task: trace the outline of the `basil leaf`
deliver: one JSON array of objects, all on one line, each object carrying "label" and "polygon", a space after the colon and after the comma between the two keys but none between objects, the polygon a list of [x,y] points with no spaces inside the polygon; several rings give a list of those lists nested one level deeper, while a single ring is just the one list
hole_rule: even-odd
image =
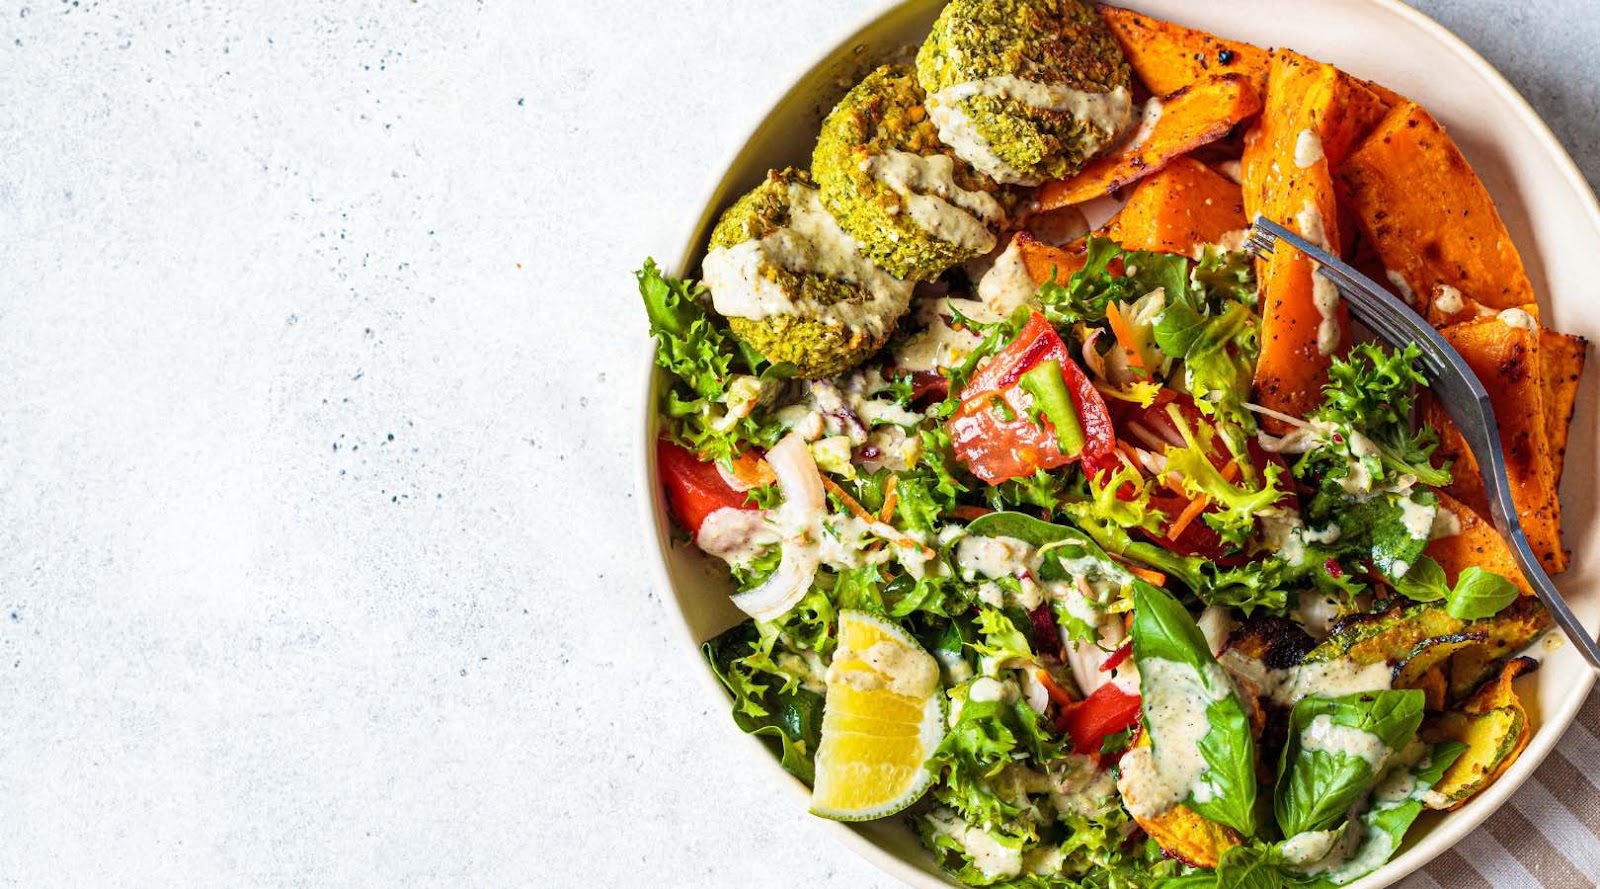
[{"label": "basil leaf", "polygon": [[1393,584],[1396,590],[1411,600],[1419,602],[1430,602],[1445,598],[1450,590],[1445,573],[1439,563],[1430,557],[1424,555],[1415,563],[1405,575],[1394,580]]},{"label": "basil leaf", "polygon": [[1355,853],[1308,885],[1316,889],[1343,886],[1369,874],[1388,861],[1401,844],[1407,831],[1423,809],[1423,797],[1441,778],[1444,772],[1466,749],[1462,744],[1453,742],[1429,747],[1420,743],[1414,746],[1427,756],[1425,760],[1397,763],[1385,772],[1372,796],[1371,806],[1356,820],[1346,824],[1345,831],[1360,831]]},{"label": "basil leaf", "polygon": [[1279,827],[1287,838],[1304,832],[1330,829],[1345,817],[1351,805],[1371,789],[1390,757],[1410,745],[1423,718],[1424,693],[1415,689],[1354,694],[1338,698],[1303,698],[1290,714],[1288,739],[1281,756],[1274,806]]},{"label": "basil leaf", "polygon": [[1217,664],[1193,618],[1173,596],[1136,578],[1132,584],[1135,613],[1132,630],[1134,658],[1141,672],[1145,729],[1151,739],[1155,764],[1161,763],[1163,738],[1183,724],[1193,724],[1194,712],[1172,712],[1156,699],[1173,694],[1156,687],[1164,675],[1180,676],[1200,690],[1202,699],[1190,702],[1194,708],[1204,706],[1205,729],[1196,745],[1206,767],[1184,801],[1196,813],[1252,837],[1256,832],[1255,805],[1256,793],[1254,740],[1245,710],[1234,691],[1231,681]]},{"label": "basil leaf", "polygon": [[1455,586],[1450,592],[1446,602],[1446,610],[1451,616],[1464,620],[1474,620],[1493,616],[1516,600],[1520,594],[1519,588],[1505,578],[1476,566],[1471,566],[1462,571]]}]

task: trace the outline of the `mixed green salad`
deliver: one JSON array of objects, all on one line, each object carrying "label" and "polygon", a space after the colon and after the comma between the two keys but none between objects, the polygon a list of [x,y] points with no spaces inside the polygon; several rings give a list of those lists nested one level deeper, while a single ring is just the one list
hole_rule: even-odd
[{"label": "mixed green salad", "polygon": [[854,83],[822,122],[808,168],[775,170],[727,206],[708,237],[697,284],[646,263],[637,276],[662,371],[656,464],[668,508],[687,542],[726,568],[730,601],[746,618],[704,645],[740,728],[766,739],[787,770],[810,787],[813,814],[842,821],[906,819],[942,870],[964,885],[1018,887],[1344,886],[1388,862],[1425,809],[1452,810],[1497,779],[1526,745],[1532,728],[1510,682],[1536,662],[1517,655],[1549,626],[1513,559],[1445,455],[1471,456],[1452,427],[1429,428],[1416,355],[1353,342],[1338,293],[1306,257],[1285,248],[1258,262],[1239,250],[1249,218],[1266,214],[1334,252],[1354,255],[1344,220],[1354,214],[1396,288],[1470,319],[1445,329],[1488,370],[1544,407],[1500,412],[1520,424],[1521,509],[1543,517],[1542,550],[1560,567],[1555,460],[1575,386],[1542,394],[1540,342],[1582,356],[1582,343],[1539,329],[1531,306],[1503,311],[1508,295],[1468,280],[1460,244],[1509,244],[1507,234],[1437,238],[1469,211],[1388,225],[1398,200],[1341,205],[1335,184],[1362,135],[1373,131],[1353,187],[1379,194],[1383,171],[1428,162],[1427,181],[1461,181],[1465,162],[1440,157],[1438,128],[1404,98],[1293,52],[1273,52],[1083,0],[950,0],[909,64],[883,64]]},{"label": "mixed green salad", "polygon": [[[966,885],[1031,887],[1344,885],[1386,862],[1424,808],[1451,808],[1478,788],[1457,776],[1441,782],[1465,748],[1437,726],[1546,624],[1507,578],[1470,568],[1448,583],[1428,544],[1459,529],[1434,490],[1450,473],[1429,461],[1435,435],[1410,419],[1421,379],[1410,355],[1363,344],[1334,365],[1319,408],[1306,418],[1275,417],[1285,434],[1268,434],[1249,390],[1260,328],[1253,267],[1246,254],[1208,246],[1198,257],[1126,251],[1104,238],[1088,238],[1076,273],[1043,284],[1009,315],[997,318],[958,271],[927,285],[882,352],[832,379],[803,379],[744,345],[712,309],[703,286],[666,276],[650,261],[637,275],[663,371],[659,468],[674,518],[705,552],[724,561],[749,619],[704,646],[730,695],[739,727],[772,739],[786,769],[809,784],[834,763],[819,762],[841,616],[862,613],[901,629],[934,659],[944,725],[921,763],[927,791],[860,810],[875,818],[902,807],[942,866]],[[1484,639],[1472,673],[1441,694],[1415,679]]]}]

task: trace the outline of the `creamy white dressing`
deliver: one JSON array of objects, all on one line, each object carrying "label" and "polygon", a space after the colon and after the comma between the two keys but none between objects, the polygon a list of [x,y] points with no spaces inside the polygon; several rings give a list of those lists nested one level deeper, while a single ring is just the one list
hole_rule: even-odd
[{"label": "creamy white dressing", "polygon": [[1306,169],[1325,159],[1322,141],[1316,132],[1308,128],[1300,131],[1296,139],[1294,155],[1294,162],[1297,168]]},{"label": "creamy white dressing", "polygon": [[1017,876],[1022,872],[1023,856],[1019,845],[1014,847],[1006,844],[994,835],[968,823],[952,810],[941,808],[928,815],[928,823],[934,833],[951,838],[963,849],[972,860],[974,865],[987,877],[995,880]]},{"label": "creamy white dressing", "polygon": [[[1018,102],[1033,108],[1069,113],[1090,128],[1116,134],[1124,132],[1132,118],[1131,93],[1123,86],[1107,93],[1081,91],[1056,83],[1039,83],[1009,74],[956,84],[928,95],[925,106],[943,142],[976,169],[1003,183],[1031,186],[1041,184],[1042,179],[1021,172],[997,156],[989,142],[978,130],[963,108],[965,100],[978,96],[990,96]],[[1092,149],[1099,145],[1085,145]]]},{"label": "creamy white dressing", "polygon": [[1301,867],[1320,861],[1328,856],[1334,845],[1343,835],[1342,830],[1305,831],[1280,843],[1279,850],[1288,864]]},{"label": "creamy white dressing", "polygon": [[[1349,883],[1381,867],[1394,853],[1397,841],[1389,832],[1375,827],[1372,823],[1376,816],[1412,802],[1430,805],[1431,785],[1415,779],[1414,770],[1427,767],[1428,744],[1415,741],[1393,757],[1386,771],[1382,773],[1370,794],[1351,808],[1349,821],[1341,828],[1314,836],[1303,834],[1292,838],[1281,847],[1286,853],[1292,848],[1298,853],[1291,862],[1307,875],[1326,874],[1327,879],[1336,885]],[[1321,834],[1333,834],[1334,838],[1319,855],[1310,854],[1325,844]]]},{"label": "creamy white dressing", "polygon": [[1019,241],[1015,236],[995,260],[992,267],[978,282],[977,294],[986,309],[998,318],[1007,318],[1018,308],[1028,303],[1039,289],[1024,261]]},{"label": "creamy white dressing", "polygon": [[1131,150],[1141,147],[1149,140],[1161,118],[1165,107],[1159,97],[1151,96],[1145,103],[1141,111],[1138,125],[1126,142],[1126,149]]},{"label": "creamy white dressing", "polygon": [[1116,807],[1116,782],[1110,770],[1100,767],[1095,757],[1083,754],[1068,754],[1050,765],[1050,769],[1053,785],[1050,790],[1050,798],[1057,811],[1092,818],[1098,817]]},{"label": "creamy white dressing", "polygon": [[955,182],[955,159],[942,154],[924,156],[904,151],[888,151],[865,160],[866,171],[900,197],[908,215],[922,229],[940,240],[953,244],[970,253],[986,253],[995,247],[995,238],[990,226],[1000,224],[1004,218],[1003,208],[991,194],[964,189]]},{"label": "creamy white dressing", "polygon": [[1016,538],[998,537],[968,536],[958,542],[956,548],[956,564],[966,579],[971,580],[978,576],[994,579],[1019,575],[1029,570],[1034,551],[1032,545]]},{"label": "creamy white dressing", "polygon": [[1140,819],[1155,816],[1192,797],[1198,800],[1209,799],[1213,791],[1206,779],[1207,764],[1199,749],[1199,742],[1211,731],[1205,711],[1211,703],[1225,699],[1233,692],[1229,678],[1216,663],[1206,663],[1204,673],[1189,664],[1158,658],[1145,658],[1140,665],[1144,724],[1153,744],[1149,747],[1137,747],[1123,756],[1118,788],[1129,811]]},{"label": "creamy white dressing", "polygon": [[[1438,510],[1436,505],[1423,503],[1409,496],[1399,498],[1402,524],[1409,536],[1416,540],[1430,540]],[[1396,568],[1397,575],[1404,575]]]},{"label": "creamy white dressing", "polygon": [[1437,310],[1446,314],[1455,314],[1464,310],[1465,306],[1463,295],[1457,288],[1444,284],[1440,284],[1435,287],[1434,300],[1434,305]]},{"label": "creamy white dressing", "polygon": [[[1246,247],[1250,232],[1247,227],[1226,232],[1218,237],[1213,245],[1229,253],[1243,251]],[[1206,244],[1196,245],[1193,258],[1197,260],[1201,259],[1206,249]]]},{"label": "creamy white dressing", "polygon": [[1323,545],[1335,543],[1343,533],[1341,527],[1334,522],[1319,530],[1309,529],[1295,512],[1274,507],[1259,514],[1263,527],[1263,540],[1268,550],[1276,553],[1292,566],[1303,565],[1310,545]]},{"label": "creamy white dressing", "polygon": [[1415,304],[1416,296],[1409,284],[1401,273],[1392,269],[1385,269],[1385,274],[1387,279],[1397,293],[1409,304]]},{"label": "creamy white dressing", "polygon": [[[842,644],[836,650],[827,673],[827,684],[845,684],[864,691],[886,689],[892,693],[909,697],[925,698],[938,688],[939,666],[932,656],[919,649],[896,642],[882,641],[859,652]],[[863,664],[869,669],[860,669]]]},{"label": "creamy white dressing", "polygon": [[765,510],[747,510],[723,507],[706,516],[696,536],[696,543],[701,550],[734,565],[747,565],[763,552],[780,542],[781,537]]},{"label": "creamy white dressing", "polygon": [[[1318,272],[1321,265],[1313,262],[1312,280],[1313,286],[1313,302],[1321,318],[1317,335],[1317,347],[1321,355],[1329,355],[1337,348],[1341,335],[1337,315],[1341,297],[1336,285]],[[1308,200],[1296,217],[1296,223],[1303,237],[1331,253],[1332,249],[1327,236],[1323,217],[1319,208]]]},{"label": "creamy white dressing", "polygon": [[940,297],[919,302],[915,308],[918,323],[922,323],[922,328],[893,349],[893,365],[905,371],[929,371],[961,364],[982,341],[982,337],[967,328],[957,329],[950,327],[950,308],[958,309],[962,314],[979,321],[999,320],[996,318],[979,317],[975,314],[985,309],[983,304],[965,299],[950,299]]},{"label": "creamy white dressing", "polygon": [[1349,659],[1342,658],[1300,664],[1286,669],[1269,669],[1259,660],[1248,657],[1233,649],[1227,649],[1218,658],[1219,664],[1231,674],[1253,685],[1263,697],[1279,705],[1290,706],[1306,697],[1335,698],[1353,694],[1389,690],[1392,686],[1392,671],[1386,663],[1360,665]]},{"label": "creamy white dressing", "polygon": [[1441,539],[1459,535],[1462,530],[1461,518],[1454,511],[1442,506],[1438,506],[1429,533],[1429,540]]},{"label": "creamy white dressing", "polygon": [[[822,205],[815,189],[797,184],[789,185],[790,206],[789,223],[759,239],[748,240],[732,247],[711,249],[702,263],[702,277],[712,293],[712,304],[720,315],[755,320],[781,315],[796,315],[816,319],[826,323],[881,335],[902,315],[909,304],[914,284],[893,277],[870,262]],[[798,274],[813,274],[859,286],[866,299],[823,304],[812,300],[796,299],[766,273],[774,267]]]},{"label": "creamy white dressing", "polygon": [[1302,750],[1357,758],[1366,762],[1372,774],[1377,775],[1392,751],[1373,733],[1334,722],[1330,715],[1322,714],[1315,717],[1300,734],[1300,743]]},{"label": "creamy white dressing", "polygon": [[1508,308],[1498,313],[1499,320],[1508,326],[1528,331],[1536,331],[1538,327],[1536,319],[1526,310],[1519,308]]}]

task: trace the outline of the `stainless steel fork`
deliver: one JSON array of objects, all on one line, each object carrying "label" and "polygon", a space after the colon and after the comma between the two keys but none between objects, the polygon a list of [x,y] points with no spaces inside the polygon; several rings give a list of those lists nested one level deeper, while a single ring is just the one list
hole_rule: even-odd
[{"label": "stainless steel fork", "polygon": [[1392,347],[1415,344],[1420,350],[1420,365],[1442,405],[1461,432],[1478,461],[1493,521],[1500,533],[1508,540],[1525,577],[1565,634],[1594,670],[1600,671],[1600,648],[1570,609],[1533,552],[1520,523],[1511,493],[1500,434],[1491,401],[1482,383],[1452,346],[1423,318],[1401,300],[1335,256],[1270,219],[1258,215],[1250,231],[1247,247],[1256,256],[1272,253],[1280,241],[1300,251],[1319,265],[1316,272],[1336,284],[1352,315]]}]

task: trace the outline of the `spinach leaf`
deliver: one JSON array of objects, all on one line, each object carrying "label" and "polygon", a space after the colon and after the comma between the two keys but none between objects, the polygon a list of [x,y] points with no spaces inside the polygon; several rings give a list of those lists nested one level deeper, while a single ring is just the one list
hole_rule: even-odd
[{"label": "spinach leaf", "polygon": [[1516,600],[1520,594],[1518,587],[1504,577],[1476,566],[1471,566],[1462,571],[1446,602],[1446,610],[1451,616],[1465,620],[1481,619],[1493,616]]},{"label": "spinach leaf", "polygon": [[1350,695],[1338,698],[1304,698],[1296,704],[1290,715],[1288,740],[1282,752],[1274,805],[1277,821],[1285,836],[1331,828],[1346,816],[1350,805],[1371,789],[1389,757],[1411,744],[1423,718],[1423,692],[1416,690],[1394,690]]},{"label": "spinach leaf", "polygon": [[1154,700],[1174,693],[1154,686],[1170,669],[1176,677],[1188,672],[1203,696],[1189,704],[1203,708],[1208,729],[1197,743],[1206,766],[1198,782],[1205,792],[1195,793],[1192,787],[1185,803],[1202,816],[1226,825],[1249,837],[1256,833],[1255,805],[1256,793],[1254,740],[1244,708],[1235,693],[1231,681],[1217,664],[1197,624],[1180,603],[1167,592],[1137,579],[1132,583],[1135,613],[1132,630],[1134,658],[1140,669],[1144,691],[1145,730],[1150,736],[1157,764],[1161,759],[1163,735],[1181,721],[1194,719],[1194,713],[1174,713]]},{"label": "spinach leaf", "polygon": [[[1341,533],[1338,542],[1338,550],[1365,555],[1386,578],[1395,581],[1405,576],[1422,557],[1429,539],[1427,528],[1437,507],[1437,498],[1430,492],[1420,491],[1405,495],[1386,493],[1361,499],[1345,498],[1338,508],[1338,520]],[[1425,518],[1424,533],[1415,535],[1415,516],[1420,514]]]},{"label": "spinach leaf", "polygon": [[819,742],[824,696],[807,689],[772,658],[775,638],[761,634],[754,621],[747,621],[703,644],[702,649],[715,674],[734,698],[733,719],[742,731],[778,742],[782,766],[809,786],[814,780],[814,754]]}]

